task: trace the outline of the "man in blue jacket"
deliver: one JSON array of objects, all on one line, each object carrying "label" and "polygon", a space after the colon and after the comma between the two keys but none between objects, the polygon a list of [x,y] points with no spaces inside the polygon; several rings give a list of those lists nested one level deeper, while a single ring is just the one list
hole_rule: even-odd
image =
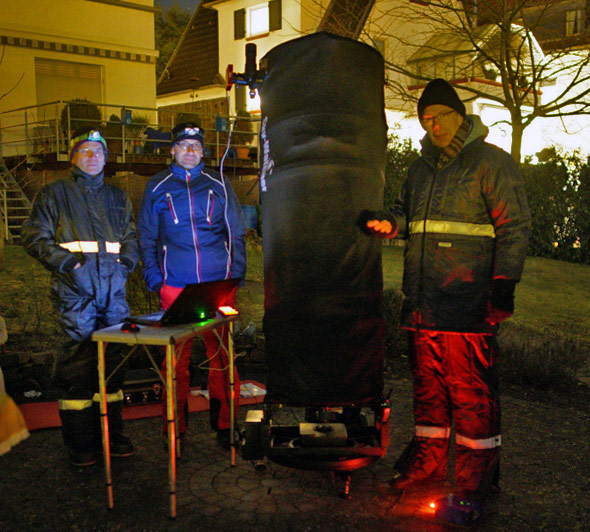
[{"label": "man in blue jacket", "polygon": [[[173,128],[171,154],[175,159],[168,169],[153,176],[146,185],[139,217],[138,226],[144,278],[149,289],[159,293],[162,309],[168,308],[187,284],[221,280],[231,278],[244,278],[246,268],[245,227],[241,208],[228,181],[219,173],[204,167],[203,154],[203,132],[196,123],[182,123]],[[229,444],[230,414],[228,362],[227,356],[213,332],[203,335],[209,367],[208,386],[210,401],[211,428],[216,431],[219,442],[226,448]],[[176,369],[179,433],[184,434],[187,428],[187,404],[190,382],[189,372],[191,343],[187,341],[178,357]],[[226,327],[222,334],[226,344],[228,332]],[[240,385],[237,372],[234,377],[237,389]],[[166,422],[165,397],[163,399],[163,415]]]},{"label": "man in blue jacket", "polygon": [[[54,370],[55,381],[62,391],[59,407],[63,436],[71,462],[77,466],[89,466],[95,463],[101,448],[96,345],[91,340],[92,331],[119,323],[130,313],[125,296],[126,277],[139,262],[138,246],[130,201],[121,190],[104,182],[104,168],[107,155],[106,141],[98,130],[86,127],[75,132],[72,139],[70,157],[73,166],[69,177],[46,185],[36,196],[30,216],[23,226],[22,238],[24,249],[51,272],[53,302],[59,314],[59,320],[68,338],[57,358]],[[122,416],[124,371],[118,371],[107,383],[108,413],[112,456],[129,456],[134,453],[132,443],[122,434]],[[113,343],[106,351],[107,370],[114,369],[121,359],[121,347]]]}]

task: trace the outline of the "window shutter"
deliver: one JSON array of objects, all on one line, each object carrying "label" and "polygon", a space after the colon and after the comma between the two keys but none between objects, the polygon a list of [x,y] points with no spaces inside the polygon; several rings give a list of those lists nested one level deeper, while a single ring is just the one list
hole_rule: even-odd
[{"label": "window shutter", "polygon": [[246,34],[245,15],[245,9],[242,9],[234,11],[234,40],[244,39]]},{"label": "window shutter", "polygon": [[281,0],[270,0],[268,5],[269,7],[269,30],[272,31],[280,30],[282,26],[282,19]]}]

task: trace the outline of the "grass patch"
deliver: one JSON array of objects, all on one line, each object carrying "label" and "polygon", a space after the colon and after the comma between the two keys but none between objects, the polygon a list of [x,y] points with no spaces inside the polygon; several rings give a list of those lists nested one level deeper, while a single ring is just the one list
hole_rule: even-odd
[{"label": "grass patch", "polygon": [[[545,389],[554,387],[567,389],[580,376],[590,377],[590,266],[534,257],[528,257],[525,271],[516,293],[516,313],[502,325],[499,337],[501,352],[501,369],[505,381]],[[21,337],[35,351],[35,344],[46,344],[47,338],[58,335],[57,320],[49,299],[50,274],[36,261],[27,255],[20,246],[5,246],[0,264],[0,314],[6,319],[9,333]],[[402,297],[400,293],[403,269],[403,248],[398,246],[383,246],[383,257],[385,312],[387,321],[386,340],[386,355],[389,369],[395,373],[407,370],[407,341],[405,332],[400,329],[398,320]],[[261,332],[264,309],[263,265],[261,240],[254,234],[249,234],[247,241],[248,268],[244,285],[238,292],[238,305],[241,311],[240,326],[246,328],[251,321]],[[149,312],[158,309],[157,295],[147,291],[142,279],[141,270],[137,270],[128,278],[128,299],[133,313]]]},{"label": "grass patch", "polygon": [[[551,388],[566,391],[576,384],[578,377],[590,375],[590,266],[536,257],[528,257],[521,282],[517,284],[514,315],[501,326],[499,336],[501,372],[504,380],[511,383],[531,386],[541,389]],[[403,268],[403,247],[385,246],[383,250],[383,261],[386,313],[388,324],[386,335],[386,350],[389,367],[400,368],[400,360],[407,354],[407,340],[398,333],[399,326],[396,317],[401,307],[401,295],[387,292],[398,292],[401,288]]]}]

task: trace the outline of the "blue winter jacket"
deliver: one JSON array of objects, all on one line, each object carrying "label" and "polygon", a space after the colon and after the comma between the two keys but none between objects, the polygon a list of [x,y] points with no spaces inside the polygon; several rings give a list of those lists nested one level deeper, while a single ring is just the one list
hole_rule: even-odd
[{"label": "blue winter jacket", "polygon": [[217,172],[204,168],[204,161],[190,171],[174,163],[166,170],[151,177],[146,185],[137,225],[139,236],[144,278],[149,289],[153,290],[161,283],[177,287],[183,287],[188,284],[233,278],[244,278],[246,269],[245,226],[241,208],[229,182]]}]

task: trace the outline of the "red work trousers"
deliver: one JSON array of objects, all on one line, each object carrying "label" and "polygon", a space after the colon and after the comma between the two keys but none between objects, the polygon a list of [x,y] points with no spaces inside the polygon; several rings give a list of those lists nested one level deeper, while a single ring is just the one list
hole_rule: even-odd
[{"label": "red work trousers", "polygon": [[501,443],[499,387],[496,364],[497,354],[496,336],[487,334],[421,331],[410,333],[411,365],[414,381],[415,450],[404,471],[409,477],[437,479],[446,478],[449,441],[452,420],[455,428],[455,478],[458,489],[480,490],[497,481]]},{"label": "red work trousers", "polygon": [[[208,389],[210,401],[211,427],[215,430],[230,429],[230,409],[229,358],[215,334],[219,334],[223,340],[223,345],[228,346],[229,327],[225,326],[219,328],[214,332],[208,332],[202,335],[205,344],[208,368]],[[188,397],[190,390],[190,371],[189,371],[192,341],[188,341],[180,347],[181,353],[177,353],[176,370],[176,382],[178,425],[180,434],[184,434],[187,429]],[[167,309],[183,289],[163,284],[160,294],[161,305],[163,309]],[[235,420],[238,414],[240,382],[237,370],[234,365],[234,379],[236,394],[234,402]],[[162,407],[164,423],[163,430],[165,434],[167,427],[166,393],[165,389],[162,398]],[[166,375],[166,360],[164,359],[161,368],[164,379]]]}]

